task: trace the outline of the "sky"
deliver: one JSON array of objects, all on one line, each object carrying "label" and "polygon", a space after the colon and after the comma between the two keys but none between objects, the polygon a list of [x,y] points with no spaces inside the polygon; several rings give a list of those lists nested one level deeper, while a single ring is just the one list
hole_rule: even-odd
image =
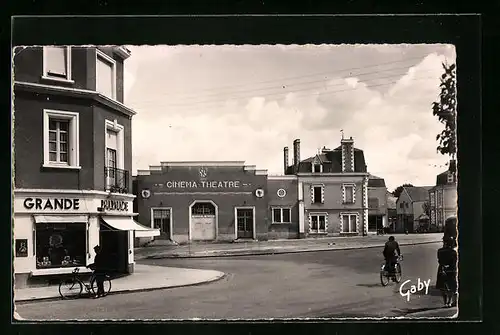
[{"label": "sky", "polygon": [[164,161],[240,161],[268,170],[269,175],[283,175],[283,147],[288,146],[292,154],[293,139],[301,140],[301,159],[314,156],[321,147],[334,148],[340,145],[341,136],[352,137],[356,148],[363,150],[368,170],[371,174],[384,178],[389,191],[404,183],[420,186],[434,185],[438,174],[448,169],[445,165],[449,158],[437,153],[436,136],[444,127],[432,113],[431,104],[438,99],[440,78],[443,72],[442,62],[454,63],[456,58],[455,46],[442,44],[398,45],[323,45],[232,45],[128,46],[132,54],[125,64],[125,104],[137,112],[133,119],[132,133],[133,151],[133,173]]}]

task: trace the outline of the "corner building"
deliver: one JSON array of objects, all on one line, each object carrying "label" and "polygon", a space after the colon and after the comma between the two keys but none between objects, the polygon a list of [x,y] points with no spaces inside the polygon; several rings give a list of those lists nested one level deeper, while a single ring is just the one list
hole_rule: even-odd
[{"label": "corner building", "polygon": [[145,236],[158,233],[139,224],[134,219],[131,183],[131,121],[135,112],[123,104],[123,66],[130,53],[125,47],[85,48],[61,46],[15,48],[13,58],[14,72],[14,159],[15,163],[13,233],[14,243],[14,270],[16,287],[21,287],[56,276],[70,274],[77,266],[82,274],[90,271],[85,267],[94,261],[93,247],[99,243],[108,257],[108,268],[115,273],[133,273],[135,264],[133,242],[135,231]]},{"label": "corner building", "polygon": [[135,192],[138,196],[135,203],[139,216],[139,221],[161,231],[161,235],[155,239],[164,239],[182,243],[199,241],[266,240],[268,231],[267,220],[267,170],[258,170],[253,166],[248,166],[241,162],[229,162],[163,162],[157,166],[150,166],[149,170],[139,170],[134,182]]}]

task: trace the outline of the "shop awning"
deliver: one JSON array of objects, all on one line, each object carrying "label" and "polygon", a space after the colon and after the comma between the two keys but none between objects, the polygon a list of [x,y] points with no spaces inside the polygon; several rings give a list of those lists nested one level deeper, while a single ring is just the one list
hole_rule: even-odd
[{"label": "shop awning", "polygon": [[36,223],[87,223],[88,221],[88,216],[86,215],[34,215],[35,224]]},{"label": "shop awning", "polygon": [[108,216],[102,216],[101,218],[104,223],[111,228],[115,230],[135,231],[135,237],[152,237],[161,235],[159,229],[155,229],[149,228],[138,223],[130,217]]}]

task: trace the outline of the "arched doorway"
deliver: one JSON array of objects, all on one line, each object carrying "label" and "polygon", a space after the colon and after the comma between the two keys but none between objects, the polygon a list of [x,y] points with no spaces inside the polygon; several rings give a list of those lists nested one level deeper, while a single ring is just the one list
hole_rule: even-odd
[{"label": "arched doorway", "polygon": [[190,206],[190,240],[215,240],[217,232],[216,233],[217,221],[217,207],[215,203],[211,201],[195,201]]}]

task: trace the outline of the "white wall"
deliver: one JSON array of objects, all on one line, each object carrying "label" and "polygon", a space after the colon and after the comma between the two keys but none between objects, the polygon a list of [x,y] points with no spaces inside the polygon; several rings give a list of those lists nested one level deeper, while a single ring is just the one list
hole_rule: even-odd
[{"label": "white wall", "polygon": [[[28,257],[19,257],[14,257],[14,268],[15,273],[28,273],[32,270],[36,268],[36,259],[34,255],[33,227],[33,219],[31,215],[24,215],[20,214],[14,216],[14,249],[15,243],[15,239],[28,239]],[[15,256],[15,249],[14,251],[14,256]]]}]

